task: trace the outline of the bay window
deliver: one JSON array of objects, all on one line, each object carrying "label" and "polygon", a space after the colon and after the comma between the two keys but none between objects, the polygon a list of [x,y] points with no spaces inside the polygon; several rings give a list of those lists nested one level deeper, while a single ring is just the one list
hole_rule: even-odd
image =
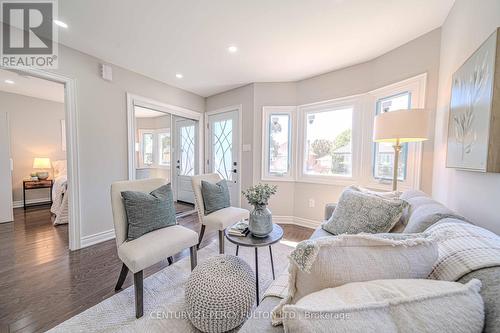
[{"label": "bay window", "polygon": [[[380,113],[413,108],[423,108],[425,104],[426,73],[361,95],[293,107],[263,107],[263,123],[262,180],[280,180],[332,184],[344,186],[355,183],[363,186],[380,189],[390,189],[393,173],[394,151],[390,143],[373,143],[373,124],[375,116]],[[405,143],[401,151],[398,175],[401,189],[419,188],[422,148],[422,143]],[[294,123],[295,115],[297,120],[296,127]]]},{"label": "bay window", "polygon": [[284,107],[280,106],[276,107],[263,107],[263,159],[262,178],[270,180],[293,180],[294,175],[292,162],[293,156],[292,148],[294,115],[296,107]]}]

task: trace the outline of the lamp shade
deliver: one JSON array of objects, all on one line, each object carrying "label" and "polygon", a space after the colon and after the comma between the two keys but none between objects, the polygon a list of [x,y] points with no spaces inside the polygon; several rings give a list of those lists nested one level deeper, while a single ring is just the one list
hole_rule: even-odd
[{"label": "lamp shade", "polygon": [[33,167],[35,169],[50,169],[51,167],[51,163],[49,158],[45,158],[45,157],[43,158],[34,158]]},{"label": "lamp shade", "polygon": [[400,142],[398,143],[425,141],[429,136],[429,111],[422,109],[411,109],[409,110],[397,110],[380,114],[375,117],[374,125],[373,140],[376,142]]}]

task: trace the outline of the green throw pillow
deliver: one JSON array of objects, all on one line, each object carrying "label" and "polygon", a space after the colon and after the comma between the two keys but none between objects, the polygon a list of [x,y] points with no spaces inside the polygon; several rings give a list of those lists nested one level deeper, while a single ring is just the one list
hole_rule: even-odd
[{"label": "green throw pillow", "polygon": [[342,194],[336,207],[330,219],[322,225],[323,229],[335,235],[344,234],[371,233],[388,233],[399,220],[408,204],[405,200],[384,198],[378,195],[361,192],[353,189],[347,188]]},{"label": "green throw pillow", "polygon": [[230,207],[230,197],[228,188],[226,180],[222,180],[215,184],[201,180],[201,189],[205,211],[205,215],[207,215],[224,208]]},{"label": "green throw pillow", "polygon": [[127,240],[133,240],[149,232],[176,224],[175,208],[173,200],[173,195],[171,185],[167,184],[160,187],[149,193],[133,191],[125,191],[121,192],[124,204],[128,222],[128,235]]}]

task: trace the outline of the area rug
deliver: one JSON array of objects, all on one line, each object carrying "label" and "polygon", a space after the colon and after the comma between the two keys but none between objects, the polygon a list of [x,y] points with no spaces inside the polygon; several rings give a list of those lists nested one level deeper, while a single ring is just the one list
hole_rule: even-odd
[{"label": "area rug", "polygon": [[[190,274],[190,260],[188,256],[149,277],[144,280],[144,316],[139,319],[135,318],[134,288],[130,287],[62,323],[49,331],[53,333],[60,332],[199,332],[185,317],[186,311],[184,300],[184,286]],[[272,281],[272,274],[268,247],[259,248],[259,273],[260,295],[268,288]],[[288,255],[293,249],[294,243],[283,241],[272,246],[276,277],[288,267]],[[198,263],[202,262],[211,256],[218,254],[218,244],[214,241],[198,251]],[[239,257],[243,259],[254,269],[254,248],[240,248]],[[235,254],[235,246],[226,240],[225,254]]]}]

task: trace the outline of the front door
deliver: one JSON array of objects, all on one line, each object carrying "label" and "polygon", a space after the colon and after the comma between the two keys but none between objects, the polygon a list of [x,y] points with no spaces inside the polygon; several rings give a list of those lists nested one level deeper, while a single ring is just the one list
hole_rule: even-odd
[{"label": "front door", "polygon": [[194,194],[190,178],[196,174],[198,156],[197,152],[198,132],[198,125],[196,121],[188,119],[175,117],[175,140],[174,159],[175,167],[174,172],[175,192],[176,200],[194,204]]},{"label": "front door", "polygon": [[230,193],[231,201],[232,206],[240,206],[240,198],[239,155],[239,115],[238,110],[213,114],[208,116],[208,122],[207,126],[208,136],[208,149],[207,165],[210,172],[218,173],[227,182]]}]

